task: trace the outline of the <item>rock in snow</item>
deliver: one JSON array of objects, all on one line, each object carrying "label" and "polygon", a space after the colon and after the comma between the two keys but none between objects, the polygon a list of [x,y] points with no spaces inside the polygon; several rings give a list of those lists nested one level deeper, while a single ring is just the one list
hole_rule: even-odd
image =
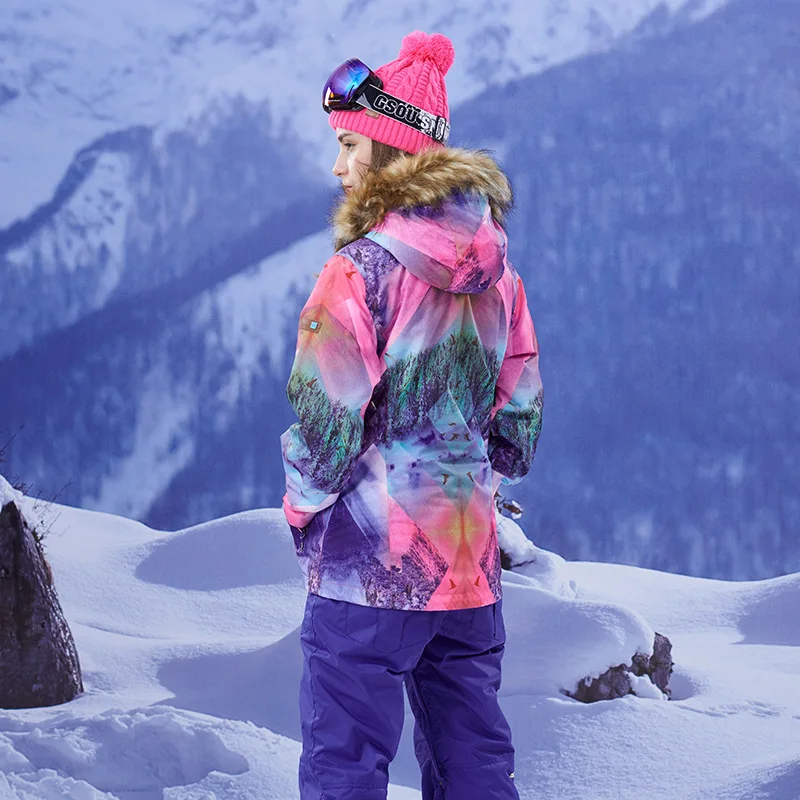
[{"label": "rock in snow", "polygon": [[[631,694],[642,697],[670,697],[670,691],[668,685],[673,666],[671,655],[672,645],[667,637],[656,632],[652,655],[638,652],[632,655],[631,665],[622,664],[612,667],[598,677],[587,677],[581,680],[574,692],[564,690],[565,694],[583,702],[613,699]],[[503,568],[532,578],[540,588],[563,597],[574,598],[576,594],[575,584],[566,578],[566,562],[558,556],[540,549],[529,540],[518,524],[508,517],[497,515],[498,537]]]},{"label": "rock in snow", "polygon": [[671,655],[672,645],[669,639],[661,634],[656,633],[652,657],[641,653],[636,653],[632,659],[632,665],[619,665],[611,668],[597,678],[584,678],[574,692],[564,691],[567,695],[582,702],[592,702],[619,698],[631,694],[647,697],[656,696],[655,687],[668,698],[671,693],[668,685],[673,666]]},{"label": "rock in snow", "polygon": [[29,708],[61,704],[71,700],[84,690],[76,647],[56,593],[52,574],[41,547],[23,518],[15,502],[9,501],[0,510],[0,676],[0,708]]}]

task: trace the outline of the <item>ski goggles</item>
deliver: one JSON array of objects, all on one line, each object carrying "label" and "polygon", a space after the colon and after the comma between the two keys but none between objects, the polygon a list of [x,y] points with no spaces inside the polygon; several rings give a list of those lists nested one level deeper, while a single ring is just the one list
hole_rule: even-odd
[{"label": "ski goggles", "polygon": [[366,109],[403,123],[442,144],[446,143],[450,132],[450,125],[446,118],[435,115],[383,91],[383,82],[371,69],[358,59],[349,59],[333,71],[324,86],[322,99],[323,109],[329,114],[334,111],[355,111]]}]

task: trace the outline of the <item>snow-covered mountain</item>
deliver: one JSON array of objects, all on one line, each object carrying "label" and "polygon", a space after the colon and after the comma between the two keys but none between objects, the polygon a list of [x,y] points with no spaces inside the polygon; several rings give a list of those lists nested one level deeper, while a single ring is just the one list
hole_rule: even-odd
[{"label": "snow-covered mountain", "polygon": [[[535,473],[517,489],[534,539],[570,557],[609,559],[717,577],[761,577],[797,569],[798,402],[798,360],[782,343],[797,339],[798,187],[797,2],[740,0],[707,17],[719,4],[594,3],[486,4],[443,12],[436,7],[374,3],[323,21],[316,5],[244,10],[233,20],[234,4],[185,6],[186,17],[166,17],[141,4],[121,29],[109,28],[98,53],[118,34],[117,59],[137,59],[137,69],[89,73],[76,46],[60,71],[104,99],[102,120],[42,75],[38,91],[66,116],[95,127],[73,146],[41,196],[23,199],[48,166],[21,156],[0,162],[4,177],[25,185],[0,237],[0,370],[0,445],[10,436],[9,467],[39,490],[76,504],[120,512],[168,529],[258,505],[278,505],[282,484],[276,437],[292,421],[283,396],[298,309],[331,246],[321,227],[331,196],[329,132],[319,108],[318,89],[331,65],[356,52],[378,65],[392,56],[411,27],[443,30],[455,40],[458,57],[449,83],[456,143],[493,146],[513,179],[519,208],[511,221],[512,257],[525,278],[542,346],[548,410]],[[28,45],[7,75],[23,75],[23,62],[68,27],[61,9],[40,17],[19,9],[9,24]],[[24,149],[44,132],[23,136],[31,97],[9,93],[0,111],[0,136]],[[263,75],[292,75],[291,104],[278,103]],[[274,40],[254,33],[268,16],[276,20]],[[24,162],[31,168],[31,184],[12,171]],[[86,25],[75,35],[91,52]],[[191,36],[173,33],[191,17]]]},{"label": "snow-covered mountain", "polygon": [[3,47],[0,57],[0,140],[3,144],[0,185],[14,188],[0,195],[0,229],[25,218],[51,198],[56,185],[77,153],[110,132],[145,126],[158,129],[164,138],[172,131],[209,133],[242,102],[264,106],[264,134],[283,137],[289,130],[307,142],[320,142],[319,103],[321,84],[333,65],[357,53],[376,67],[394,56],[401,39],[410,29],[443,30],[454,40],[459,56],[447,84],[454,104],[458,105],[486,88],[609,46],[653,13],[681,12],[681,18],[697,19],[723,4],[724,0],[553,0],[532,4],[525,0],[439,3],[428,0],[409,2],[321,3],[317,0],[286,3],[279,0],[179,0],[166,7],[152,0],[112,5],[96,0],[73,4],[43,0],[9,0],[0,10]]},{"label": "snow-covered mountain", "polygon": [[[517,208],[510,225],[512,256],[524,276],[541,343],[546,402],[538,470],[517,493],[529,512],[525,522],[537,541],[575,558],[599,558],[711,577],[760,578],[800,567],[800,415],[800,359],[790,343],[800,339],[800,86],[800,3],[736,2],[699,24],[666,34],[655,47],[645,41],[577,61],[479,99],[482,113],[458,114],[453,122],[464,137],[502,142],[505,165],[514,179]],[[505,108],[537,109],[521,124]]]},{"label": "snow-covered mountain", "polygon": [[37,309],[16,312],[5,327],[0,357],[74,322],[118,296],[154,286],[191,271],[224,243],[252,233],[276,211],[325,183],[330,150],[327,128],[320,116],[321,86],[331,67],[356,53],[376,66],[394,57],[408,29],[445,30],[453,39],[459,55],[448,82],[452,105],[463,103],[485,89],[599,49],[608,48],[653,15],[668,17],[667,8],[681,12],[674,22],[699,17],[722,4],[723,0],[613,0],[549,0],[545,3],[458,0],[445,9],[429,0],[406,3],[324,4],[311,0],[289,4],[274,0],[182,0],[166,9],[153,1],[113,6],[95,0],[77,6],[39,0],[6,3],[0,11],[4,47],[0,56],[0,186],[12,188],[0,193],[0,261],[9,297],[35,286],[42,301]]}]

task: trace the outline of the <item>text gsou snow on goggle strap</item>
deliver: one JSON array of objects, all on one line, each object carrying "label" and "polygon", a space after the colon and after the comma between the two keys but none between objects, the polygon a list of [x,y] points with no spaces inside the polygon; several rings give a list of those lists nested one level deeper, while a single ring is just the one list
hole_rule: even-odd
[{"label": "text gsou snow on goggle strap", "polygon": [[373,85],[368,84],[363,87],[357,102],[361,105],[376,112],[405,124],[419,131],[438,142],[443,144],[447,142],[450,132],[450,123],[443,117],[435,115],[385,92]]}]

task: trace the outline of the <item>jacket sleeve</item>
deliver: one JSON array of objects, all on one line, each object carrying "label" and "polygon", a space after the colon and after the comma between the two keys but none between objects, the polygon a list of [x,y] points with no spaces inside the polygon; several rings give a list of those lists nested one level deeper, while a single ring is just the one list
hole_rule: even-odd
[{"label": "jacket sleeve", "polygon": [[280,439],[287,485],[283,503],[288,522],[295,527],[305,527],[316,513],[333,504],[346,483],[361,453],[364,427],[364,413],[384,368],[377,352],[377,336],[374,322],[366,304],[364,278],[347,258],[336,255],[327,262],[301,314],[296,353],[287,389],[287,395],[299,421],[286,430]]},{"label": "jacket sleeve", "polygon": [[542,425],[543,391],[538,362],[538,343],[521,278],[517,277],[517,292],[512,314],[507,345],[496,387],[492,418],[489,435],[489,457],[495,477],[494,488],[500,483],[512,484],[517,482],[530,470]]}]

